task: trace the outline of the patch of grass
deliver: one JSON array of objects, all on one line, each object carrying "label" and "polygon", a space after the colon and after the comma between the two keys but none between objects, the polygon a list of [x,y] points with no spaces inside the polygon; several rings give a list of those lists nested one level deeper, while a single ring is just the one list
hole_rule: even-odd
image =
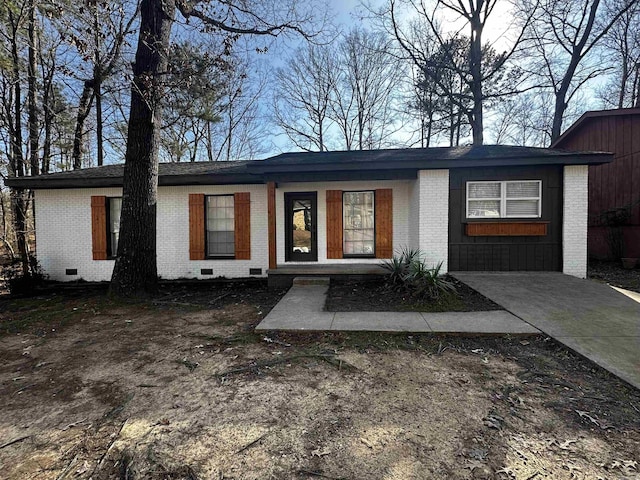
[{"label": "patch of grass", "polygon": [[111,309],[127,306],[145,306],[141,303],[112,299],[101,293],[74,292],[63,294],[51,294],[28,298],[7,298],[0,301],[0,335],[28,332],[40,335],[45,335],[53,330],[57,331],[74,321],[89,315],[93,316]]}]

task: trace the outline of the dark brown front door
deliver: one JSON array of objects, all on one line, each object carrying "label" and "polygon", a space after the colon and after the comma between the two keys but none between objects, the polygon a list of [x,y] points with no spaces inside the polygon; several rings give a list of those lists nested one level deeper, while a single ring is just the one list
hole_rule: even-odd
[{"label": "dark brown front door", "polygon": [[286,238],[285,243],[286,253],[285,257],[286,261],[317,261],[316,208],[316,204],[317,196],[316,192],[305,192],[303,193],[285,193],[285,220]]}]

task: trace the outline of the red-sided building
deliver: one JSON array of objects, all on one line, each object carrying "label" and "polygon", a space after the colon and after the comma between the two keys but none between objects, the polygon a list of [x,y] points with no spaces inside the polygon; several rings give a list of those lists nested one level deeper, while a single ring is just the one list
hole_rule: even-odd
[{"label": "red-sided building", "polygon": [[590,256],[596,258],[611,258],[611,251],[607,237],[609,228],[606,224],[605,217],[619,213],[628,217],[621,227],[624,240],[624,249],[623,256],[640,258],[640,108],[632,108],[586,112],[552,144],[550,148],[577,151],[605,151],[614,153],[614,160],[607,164],[589,166],[589,210],[588,251]]}]

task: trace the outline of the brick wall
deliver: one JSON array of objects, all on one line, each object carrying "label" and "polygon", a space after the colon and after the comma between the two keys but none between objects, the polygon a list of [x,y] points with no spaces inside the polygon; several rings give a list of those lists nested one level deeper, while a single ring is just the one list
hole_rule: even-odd
[{"label": "brick wall", "polygon": [[588,166],[582,165],[564,167],[563,212],[563,273],[582,278],[586,278],[587,262],[587,237],[588,215]]},{"label": "brick wall", "polygon": [[[267,236],[267,206],[265,185],[232,185],[221,186],[159,187],[157,217],[157,254],[158,274],[164,279],[227,277],[249,277],[249,268],[261,268],[264,276],[268,267]],[[35,191],[37,256],[45,272],[52,280],[67,281],[82,279],[89,281],[104,281],[110,279],[115,260],[104,260],[96,261],[92,260],[91,210],[90,199],[91,195],[121,196],[121,188],[101,188],[97,189],[41,190]],[[232,194],[236,192],[251,192],[251,260],[213,260],[189,261],[188,193],[219,194]],[[213,276],[199,274],[202,268],[213,269]],[[65,275],[65,269],[77,269],[78,274],[73,276]]]},{"label": "brick wall", "polygon": [[448,203],[449,197],[449,171],[445,169],[439,170],[422,170],[418,172],[418,178],[414,187],[414,193],[412,201],[412,208],[418,206],[419,210],[417,217],[417,222],[413,223],[418,232],[417,238],[419,248],[424,253],[428,266],[434,266],[442,261],[441,273],[446,273],[448,269],[448,237],[449,207]]}]

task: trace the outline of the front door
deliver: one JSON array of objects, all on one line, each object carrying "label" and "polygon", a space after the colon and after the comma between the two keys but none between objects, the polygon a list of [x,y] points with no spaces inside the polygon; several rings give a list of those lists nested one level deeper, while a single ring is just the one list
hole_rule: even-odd
[{"label": "front door", "polygon": [[285,246],[286,250],[285,261],[317,261],[316,210],[316,203],[317,197],[316,192],[306,192],[304,193],[285,193],[285,221],[286,237]]}]

